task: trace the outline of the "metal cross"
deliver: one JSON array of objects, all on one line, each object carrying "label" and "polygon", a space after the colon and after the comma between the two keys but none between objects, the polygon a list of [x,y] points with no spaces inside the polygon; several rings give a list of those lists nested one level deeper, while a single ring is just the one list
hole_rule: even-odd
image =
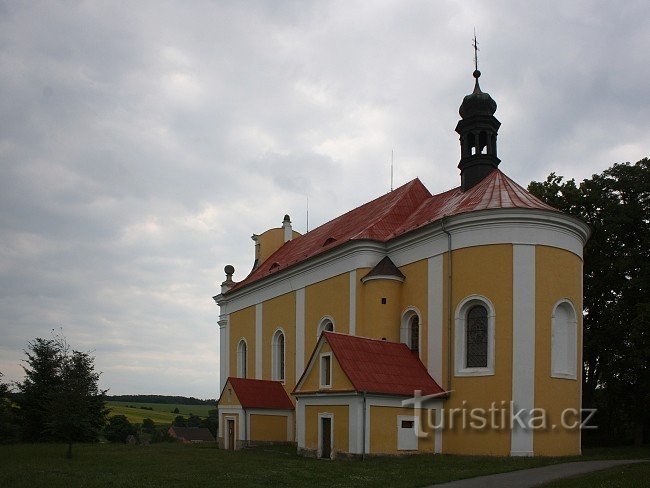
[{"label": "metal cross", "polygon": [[478,70],[478,50],[479,52],[478,44],[476,36],[475,28],[474,30],[474,39],[473,41],[474,53],[475,69]]}]

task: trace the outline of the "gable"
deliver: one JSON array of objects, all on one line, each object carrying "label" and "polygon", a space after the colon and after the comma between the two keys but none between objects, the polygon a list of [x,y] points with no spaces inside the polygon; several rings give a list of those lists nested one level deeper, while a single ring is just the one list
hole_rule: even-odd
[{"label": "gable", "polygon": [[[344,392],[355,391],[354,386],[343,370],[325,337],[321,336],[307,365],[305,372],[295,388],[294,393],[315,392]],[[320,384],[321,366],[321,356],[329,354],[331,359],[331,388],[321,388]]]},{"label": "gable", "polygon": [[219,399],[217,403],[220,406],[237,406],[241,407],[241,403],[229,378],[226,383],[222,391]]}]

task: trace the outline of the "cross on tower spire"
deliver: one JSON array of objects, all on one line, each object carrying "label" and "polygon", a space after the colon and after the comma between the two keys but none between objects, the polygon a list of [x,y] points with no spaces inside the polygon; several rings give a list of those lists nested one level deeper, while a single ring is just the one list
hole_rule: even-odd
[{"label": "cross on tower spire", "polygon": [[473,44],[472,44],[474,48],[474,54],[475,70],[478,71],[478,52],[479,50],[478,45],[475,28],[474,29],[474,35]]}]

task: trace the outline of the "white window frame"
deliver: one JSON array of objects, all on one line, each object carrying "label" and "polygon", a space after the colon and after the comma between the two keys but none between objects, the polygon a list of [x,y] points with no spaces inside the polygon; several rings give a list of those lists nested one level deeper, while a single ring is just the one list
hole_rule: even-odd
[{"label": "white window frame", "polygon": [[[286,380],[287,345],[286,347],[287,337],[284,331],[280,326],[274,332],[272,336],[272,380],[279,381],[284,384]],[[284,364],[281,366],[279,359],[279,346],[276,341],[281,333],[283,337],[284,355]]]},{"label": "white window frame", "polygon": [[330,459],[334,459],[334,413],[324,412],[322,413],[318,413],[318,441],[317,458],[322,458],[322,418],[330,418]]},{"label": "white window frame", "polygon": [[[319,389],[328,389],[332,388],[333,379],[332,376],[333,372],[332,359],[332,352],[321,353],[319,359]],[[325,385],[324,381],[324,377],[323,364],[325,357],[329,357],[329,375],[330,383]]]},{"label": "white window frame", "polygon": [[326,325],[330,323],[332,324],[332,332],[336,331],[335,323],[332,317],[327,315],[321,318],[318,325],[317,330],[317,339],[321,337],[320,336],[325,329]]},{"label": "white window frame", "polygon": [[[461,300],[456,309],[455,318],[455,354],[454,358],[455,368],[455,376],[487,376],[494,375],[495,361],[495,309],[491,301],[487,298],[481,295],[470,295]],[[471,307],[476,305],[481,305],[486,308],[488,315],[487,367],[474,367],[470,368],[466,366],[467,362],[466,334],[467,332],[467,314]]]},{"label": "white window frame", "polygon": [[[248,374],[248,347],[247,342],[245,338],[241,338],[238,342],[237,347],[237,378],[247,378]],[[243,356],[242,354],[242,344],[245,347]],[[244,357],[242,362],[242,356]]]},{"label": "white window frame", "polygon": [[[577,318],[577,314],[575,308],[570,300],[565,298],[560,300],[554,305],[551,317],[551,377],[572,380],[577,380],[577,356],[578,350],[577,337],[578,333]],[[568,316],[568,321],[564,323],[560,323],[557,313],[558,307],[568,307],[572,317]],[[564,340],[568,343],[564,352],[558,342]],[[561,326],[564,330],[560,330]]]},{"label": "white window frame", "polygon": [[[414,451],[419,449],[418,441],[418,433],[419,417],[411,415],[397,415],[397,450],[404,451]],[[413,428],[401,428],[402,421],[413,421]]]},{"label": "white window frame", "polygon": [[406,344],[412,350],[411,337],[411,321],[414,316],[418,317],[419,330],[418,331],[418,353],[422,354],[422,330],[423,328],[422,315],[417,307],[411,306],[406,309],[402,314],[400,333],[400,342]]}]

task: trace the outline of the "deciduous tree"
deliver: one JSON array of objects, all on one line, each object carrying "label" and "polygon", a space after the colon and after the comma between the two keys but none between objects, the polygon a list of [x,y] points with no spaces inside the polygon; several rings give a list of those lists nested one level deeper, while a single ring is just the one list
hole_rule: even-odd
[{"label": "deciduous tree", "polygon": [[644,427],[648,429],[650,405],[650,271],[648,256],[650,249],[650,161],[646,158],[634,164],[616,164],[602,173],[585,180],[578,185],[572,180],[567,181],[553,173],[543,182],[532,182],[528,188],[531,192],[554,207],[583,219],[590,225],[592,232],[584,253],[584,346],[583,405],[600,409],[599,421],[605,428],[603,434],[624,437],[634,437],[637,443],[642,442]]}]

